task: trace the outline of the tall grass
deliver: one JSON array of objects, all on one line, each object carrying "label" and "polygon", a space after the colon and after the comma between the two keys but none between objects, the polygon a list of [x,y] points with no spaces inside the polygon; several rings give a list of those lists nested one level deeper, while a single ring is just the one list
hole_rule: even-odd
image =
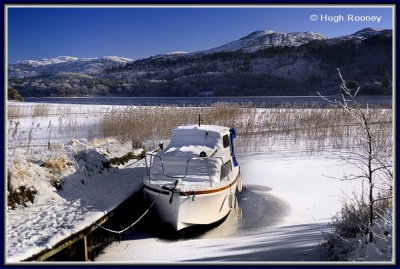
[{"label": "tall grass", "polygon": [[8,119],[11,119],[20,117],[24,116],[24,114],[20,106],[17,106],[8,104],[7,107],[7,115]]},{"label": "tall grass", "polygon": [[[201,113],[202,124],[210,124],[221,125],[235,128],[239,137],[236,145],[242,151],[258,151],[268,149],[290,148],[304,150],[310,153],[327,148],[343,148],[350,149],[358,146],[356,137],[358,132],[357,127],[347,113],[341,109],[333,108],[322,108],[315,105],[311,108],[287,106],[267,109],[256,108],[249,105],[241,105],[229,103],[217,103],[211,106],[197,107],[190,106],[184,107],[170,106],[148,107],[136,107],[130,106],[122,108],[114,108],[109,113],[105,114],[100,122],[100,128],[105,136],[112,136],[124,141],[131,140],[135,147],[140,147],[148,141],[157,141],[170,138],[171,129],[183,124],[197,124],[198,118],[198,113]],[[392,109],[366,109],[369,118],[374,128],[381,130],[381,138],[392,137]]]},{"label": "tall grass", "polygon": [[96,108],[92,107],[85,107],[85,110],[81,110],[76,108],[72,108],[71,106],[57,106],[56,104],[36,103],[23,103],[23,105],[20,103],[17,104],[13,103],[7,103],[7,113],[8,119],[11,119],[25,117],[36,117],[59,116],[73,116],[81,114],[92,114],[92,115],[101,113]]},{"label": "tall grass", "polygon": [[36,104],[33,106],[32,117],[44,117],[48,115],[50,111],[50,106],[47,104]]},{"label": "tall grass", "polygon": [[201,124],[213,124],[231,126],[236,126],[240,121],[241,115],[246,114],[254,117],[256,110],[249,106],[237,105],[233,105],[226,103],[218,103],[208,107],[195,107],[191,106],[185,107],[172,106],[142,107],[130,106],[123,108],[114,108],[108,113],[104,115],[100,123],[100,128],[105,136],[113,136],[125,141],[131,140],[134,146],[140,147],[145,141],[157,141],[170,138],[171,133],[171,129],[183,124],[197,124],[198,120],[198,113],[201,113]]},{"label": "tall grass", "polygon": [[[238,134],[236,145],[237,151],[248,152],[257,152],[269,150],[298,150],[312,153],[330,148],[335,149],[352,149],[358,146],[359,140],[357,138],[358,128],[351,118],[342,109],[334,108],[322,108],[315,104],[311,107],[291,106],[287,105],[266,109],[254,107],[250,104],[244,105],[222,102],[207,106],[196,107],[192,106],[179,107],[175,105],[150,107],[144,106],[115,106],[111,109],[101,112],[93,110],[94,115],[99,115],[99,123],[95,122],[92,127],[86,130],[88,138],[115,137],[122,142],[131,141],[134,147],[155,148],[160,141],[169,139],[173,128],[183,124],[198,124],[198,113],[201,113],[201,124],[210,124],[221,125],[235,128]],[[8,109],[14,112],[9,114],[9,118],[16,117],[10,120],[8,134],[9,142],[18,143],[22,145],[31,145],[34,134],[39,129],[39,125],[22,129],[19,125],[18,115],[38,115],[53,115],[48,106],[41,111],[36,104],[29,106],[14,106],[9,104]],[[374,129],[378,130],[378,139],[382,139],[382,146],[389,145],[387,150],[391,150],[391,141],[387,142],[388,138],[392,139],[392,108],[364,108]],[[61,135],[74,137],[81,129],[77,121],[77,117],[68,106],[69,111],[57,107],[58,127],[53,129],[53,123],[43,127],[47,135],[44,139],[47,147],[51,137],[56,130]],[[89,111],[85,115],[92,115]],[[65,113],[71,113],[66,117]]]},{"label": "tall grass", "polygon": [[18,105],[10,104],[7,105],[7,115],[8,119],[18,118],[23,117],[44,117],[49,115],[51,109],[51,105],[48,104],[36,103],[29,106],[22,106]]}]

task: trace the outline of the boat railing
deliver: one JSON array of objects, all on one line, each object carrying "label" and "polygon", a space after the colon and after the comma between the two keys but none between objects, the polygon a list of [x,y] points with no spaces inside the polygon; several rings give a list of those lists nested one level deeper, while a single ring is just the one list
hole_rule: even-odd
[{"label": "boat railing", "polygon": [[[209,160],[212,159],[216,159],[221,160],[221,164],[223,161],[222,157],[200,157],[194,156],[189,158],[186,163],[185,174],[183,175],[169,175],[165,173],[164,163],[163,159],[159,155],[151,153],[146,153],[145,159],[146,169],[147,175],[149,180],[149,184],[151,181],[151,177],[152,161],[154,157],[156,157],[160,159],[161,163],[161,169],[164,176],[169,178],[178,179],[182,179],[182,180],[188,176],[188,172],[189,164],[192,160],[205,160],[207,164],[208,176],[210,180],[210,184],[212,188],[212,180],[210,172]],[[150,156],[149,166],[147,160],[147,156]]]}]

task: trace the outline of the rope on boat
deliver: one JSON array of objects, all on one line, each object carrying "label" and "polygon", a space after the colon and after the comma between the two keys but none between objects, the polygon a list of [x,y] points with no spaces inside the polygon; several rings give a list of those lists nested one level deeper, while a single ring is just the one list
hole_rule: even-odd
[{"label": "rope on boat", "polygon": [[[156,198],[151,204],[147,210],[134,222],[128,227],[122,230],[118,231],[109,229],[100,225],[95,222],[93,222],[95,225],[109,232],[114,233],[119,235],[119,238],[121,238],[121,233],[122,233],[128,230],[138,223],[149,211],[158,199],[162,191],[162,189],[161,188]],[[140,159],[135,162],[128,165],[127,166],[127,167],[132,165],[138,162],[143,159]],[[156,151],[158,149],[154,149],[152,152]]]},{"label": "rope on boat", "polygon": [[160,190],[157,196],[146,211],[134,222],[128,227],[124,229],[119,231],[113,230],[106,228],[101,225],[100,225],[95,222],[93,222],[95,225],[109,232],[121,235],[121,233],[122,233],[128,230],[139,222],[149,211],[158,199],[162,191],[163,190]]}]

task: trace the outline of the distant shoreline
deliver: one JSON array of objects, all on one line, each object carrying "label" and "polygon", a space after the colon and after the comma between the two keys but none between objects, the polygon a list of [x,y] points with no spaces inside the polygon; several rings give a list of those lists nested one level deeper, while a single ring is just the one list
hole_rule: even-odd
[{"label": "distant shoreline", "polygon": [[[133,97],[107,96],[98,96],[96,97],[25,97],[23,102],[71,104],[108,105],[134,105],[143,106],[166,105],[189,106],[194,106],[198,105],[203,106],[207,106],[222,102],[233,103],[244,105],[251,105],[262,108],[282,106],[282,105],[305,106],[311,106],[318,105],[322,107],[326,106],[328,103],[319,96],[243,96],[221,97]],[[363,105],[373,105],[384,106],[393,104],[393,95],[366,95],[364,96],[358,96],[359,103]],[[333,96],[325,96],[330,99],[340,99],[339,95]]]}]

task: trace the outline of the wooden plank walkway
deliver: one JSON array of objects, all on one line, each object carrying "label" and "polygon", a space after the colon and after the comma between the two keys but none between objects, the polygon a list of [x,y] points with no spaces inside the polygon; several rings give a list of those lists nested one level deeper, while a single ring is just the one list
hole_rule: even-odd
[{"label": "wooden plank walkway", "polygon": [[22,261],[44,261],[62,250],[70,246],[78,241],[82,239],[84,240],[85,258],[86,262],[88,260],[87,249],[87,241],[86,237],[101,225],[114,216],[119,207],[122,203],[121,204],[98,220],[96,221],[97,225],[93,223],[88,227],[70,236],[56,244],[53,248],[44,250],[39,253],[28,258]]},{"label": "wooden plank walkway", "polygon": [[[88,255],[87,236],[102,225],[113,217],[124,204],[125,202],[129,200],[143,190],[141,188],[138,192],[134,193],[127,198],[127,199],[123,201],[116,207],[111,211],[84,229],[64,239],[58,243],[52,248],[43,250],[37,254],[34,255],[22,261],[44,261],[48,259],[59,252],[72,245],[82,239],[83,239],[84,249],[84,260],[87,261],[88,259]],[[159,147],[149,152],[153,153],[159,151],[162,147],[161,143]],[[129,165],[131,165],[143,159],[140,159]]]}]

